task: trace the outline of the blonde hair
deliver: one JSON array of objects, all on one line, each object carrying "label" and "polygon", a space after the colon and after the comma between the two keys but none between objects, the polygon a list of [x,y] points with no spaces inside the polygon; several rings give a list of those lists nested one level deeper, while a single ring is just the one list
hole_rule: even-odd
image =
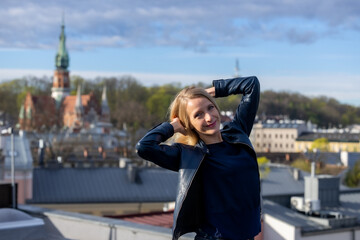
[{"label": "blonde hair", "polygon": [[191,124],[190,119],[187,113],[187,105],[189,100],[202,97],[208,99],[216,108],[219,113],[219,108],[214,99],[211,95],[202,88],[194,87],[187,87],[180,91],[176,96],[169,108],[169,114],[170,112],[169,119],[171,121],[177,117],[180,121],[184,127],[187,133],[183,135],[179,133],[175,134],[171,141],[185,144],[194,146],[199,141],[199,137],[196,131],[192,128]]}]

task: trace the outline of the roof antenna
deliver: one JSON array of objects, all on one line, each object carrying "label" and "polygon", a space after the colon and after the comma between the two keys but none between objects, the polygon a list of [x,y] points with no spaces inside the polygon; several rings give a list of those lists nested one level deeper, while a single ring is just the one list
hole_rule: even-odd
[{"label": "roof antenna", "polygon": [[62,26],[66,25],[65,24],[65,19],[64,21],[65,17],[65,14],[63,9],[62,11],[62,19],[61,23],[62,21]]},{"label": "roof antenna", "polygon": [[240,72],[239,63],[238,59],[236,59],[235,66],[235,77],[240,77],[240,73],[238,72]]}]

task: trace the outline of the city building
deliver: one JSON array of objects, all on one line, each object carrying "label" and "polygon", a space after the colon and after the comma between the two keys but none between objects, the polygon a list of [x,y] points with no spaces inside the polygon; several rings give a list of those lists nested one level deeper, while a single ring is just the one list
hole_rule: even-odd
[{"label": "city building", "polygon": [[295,147],[295,151],[302,152],[306,151],[311,148],[313,141],[317,139],[324,138],[328,140],[329,144],[329,152],[339,152],[343,151],[350,152],[360,152],[360,133],[353,133],[341,131],[337,132],[318,132],[305,132],[299,135],[296,140]]},{"label": "city building", "polygon": [[[17,186],[17,201],[20,205],[26,203],[26,199],[32,198],[32,187],[33,165],[33,159],[30,150],[29,142],[24,133],[23,132],[19,134],[8,134],[0,136],[0,147],[2,155],[0,158],[0,183],[11,183],[13,178],[14,182]],[[13,162],[13,168],[14,174],[12,177],[12,160]]]},{"label": "city building", "polygon": [[111,127],[110,120],[110,113],[106,93],[106,87],[104,87],[102,95],[101,104],[93,93],[81,95],[81,85],[77,86],[77,92],[76,96],[71,96],[70,93],[69,60],[69,56],[65,42],[66,38],[65,33],[65,27],[62,23],[59,46],[55,59],[55,64],[56,68],[54,72],[51,94],[43,96],[36,96],[28,92],[19,114],[19,125],[20,129],[28,131],[40,131],[65,128],[71,129],[75,132],[92,127],[100,127],[106,132]]},{"label": "city building", "polygon": [[295,145],[296,140],[300,134],[306,131],[310,131],[313,126],[309,123],[307,123],[301,120],[282,120],[278,121],[272,120],[266,120],[268,121],[255,123],[251,132],[250,139],[257,153],[258,152],[268,152],[291,153],[298,152]]}]

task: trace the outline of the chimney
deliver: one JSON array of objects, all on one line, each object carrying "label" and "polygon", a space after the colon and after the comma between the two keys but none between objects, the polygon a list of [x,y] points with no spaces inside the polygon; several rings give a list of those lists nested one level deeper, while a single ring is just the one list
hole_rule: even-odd
[{"label": "chimney", "polygon": [[311,164],[311,176],[312,178],[315,177],[315,168],[316,166],[314,161],[312,161]]},{"label": "chimney", "polygon": [[129,163],[128,165],[127,163],[127,176],[130,183],[139,183],[141,182],[138,174],[138,167],[133,164]]},{"label": "chimney", "polygon": [[350,166],[349,165],[349,153],[346,151],[341,151],[340,155],[341,163],[346,167]]},{"label": "chimney", "polygon": [[335,207],[339,206],[339,191],[340,179],[339,177],[335,177],[328,175],[322,175],[318,176],[310,176],[304,177],[305,183],[305,190],[304,197],[306,202],[320,201],[322,207]]},{"label": "chimney", "polygon": [[297,181],[301,179],[302,178],[300,170],[296,168],[293,168],[292,171],[293,178]]},{"label": "chimney", "polygon": [[40,167],[44,167],[44,153],[45,155],[44,150],[45,146],[44,141],[45,140],[41,139],[39,141],[38,156],[38,163]]}]

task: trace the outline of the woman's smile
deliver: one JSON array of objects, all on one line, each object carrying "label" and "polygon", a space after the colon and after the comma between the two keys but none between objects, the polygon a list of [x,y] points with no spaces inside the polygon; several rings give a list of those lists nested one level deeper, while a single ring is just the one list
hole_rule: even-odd
[{"label": "woman's smile", "polygon": [[209,128],[213,128],[217,126],[216,125],[217,121],[214,121],[214,122],[205,126],[205,127]]}]

